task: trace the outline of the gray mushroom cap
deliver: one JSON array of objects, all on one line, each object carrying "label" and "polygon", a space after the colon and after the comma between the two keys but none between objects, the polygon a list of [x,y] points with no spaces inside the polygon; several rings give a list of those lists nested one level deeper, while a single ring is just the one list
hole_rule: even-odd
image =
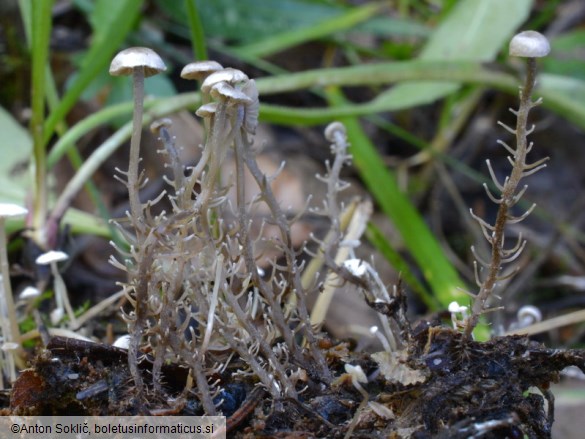
[{"label": "gray mushroom cap", "polygon": [[213,73],[206,78],[201,86],[201,91],[204,93],[209,93],[214,85],[220,82],[226,82],[230,84],[234,84],[249,80],[248,76],[241,71],[236,69],[230,68],[226,68],[224,69]]},{"label": "gray mushroom cap", "polygon": [[203,118],[213,116],[215,115],[217,108],[217,103],[213,102],[214,103],[209,103],[201,106],[196,112],[196,115]]},{"label": "gray mushroom cap", "polygon": [[509,46],[509,52],[510,56],[524,57],[531,58],[543,57],[549,54],[550,50],[550,46],[549,42],[545,36],[538,32],[529,30],[518,33],[512,39]]},{"label": "gray mushroom cap", "polygon": [[236,89],[230,85],[226,82],[219,82],[212,87],[210,92],[211,96],[216,99],[223,100],[227,100],[235,104],[247,104],[252,103],[252,99],[248,97],[245,93]]},{"label": "gray mushroom cap", "polygon": [[162,118],[156,120],[151,123],[150,128],[150,129],[153,134],[157,134],[162,127],[169,129],[172,125],[172,120],[169,118]]},{"label": "gray mushroom cap", "polygon": [[142,67],[144,70],[144,76],[147,77],[155,75],[166,70],[166,66],[158,54],[151,49],[144,47],[130,47],[118,53],[113,59],[110,65],[109,73],[113,76],[118,76],[131,75],[134,69]]},{"label": "gray mushroom cap", "polygon": [[182,70],[180,75],[183,79],[192,80],[201,80],[214,73],[223,69],[222,65],[215,61],[209,60],[204,61],[199,61],[190,63],[184,66]]}]

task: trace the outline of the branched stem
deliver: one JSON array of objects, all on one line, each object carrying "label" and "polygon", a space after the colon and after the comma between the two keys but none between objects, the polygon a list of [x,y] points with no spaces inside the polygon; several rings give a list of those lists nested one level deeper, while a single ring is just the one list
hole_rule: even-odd
[{"label": "branched stem", "polygon": [[[513,167],[510,175],[501,187],[501,196],[497,201],[499,205],[497,216],[493,226],[474,216],[478,220],[491,247],[491,259],[487,268],[487,275],[481,284],[480,289],[472,306],[471,315],[466,324],[464,334],[465,338],[469,339],[480,317],[486,310],[488,300],[491,296],[498,282],[501,278],[499,274],[503,263],[515,259],[525,246],[521,241],[512,251],[504,249],[505,241],[505,228],[507,223],[517,221],[508,212],[517,202],[525,190],[524,186],[518,190],[520,181],[532,170],[537,170],[544,166],[541,162],[536,165],[526,163],[526,157],[531,148],[526,138],[533,130],[527,128],[528,115],[531,109],[539,104],[540,100],[532,102],[532,93],[536,79],[536,58],[528,58],[526,79],[523,87],[520,91],[520,103],[518,111],[510,110],[517,116],[516,129],[505,128],[516,135],[516,148],[513,150],[506,145],[503,146],[512,154],[511,161]],[[490,172],[494,181],[495,176],[490,166]],[[524,215],[518,218],[523,219]]]}]

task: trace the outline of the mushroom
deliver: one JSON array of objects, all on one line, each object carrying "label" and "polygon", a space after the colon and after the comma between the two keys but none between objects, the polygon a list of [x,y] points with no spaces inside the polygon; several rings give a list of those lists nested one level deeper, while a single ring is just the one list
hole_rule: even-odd
[{"label": "mushroom", "polygon": [[[448,310],[451,314],[451,318],[454,329],[457,330],[463,326],[467,323],[469,317],[468,312],[468,306],[459,305],[459,303],[455,301],[449,303]],[[461,314],[462,319],[461,320],[458,318],[458,314]]]},{"label": "mushroom", "polygon": [[39,289],[33,286],[28,286],[22,290],[19,296],[19,299],[22,300],[26,301],[39,297],[41,293]]},{"label": "mushroom", "polygon": [[517,313],[517,318],[518,322],[517,325],[517,329],[521,329],[542,321],[542,314],[540,310],[536,307],[532,305],[525,305],[520,308]]},{"label": "mushroom", "polygon": [[347,429],[346,435],[343,437],[347,438],[351,437],[352,433],[356,426],[363,410],[369,399],[369,393],[362,387],[360,383],[368,384],[368,378],[360,365],[355,366],[348,363],[344,365],[345,372],[350,376],[352,385],[361,394],[363,398],[355,412],[355,413]]},{"label": "mushroom", "polygon": [[113,76],[119,76],[132,75],[133,81],[134,106],[133,121],[133,128],[131,140],[129,166],[127,176],[129,194],[130,208],[133,218],[137,219],[143,216],[140,202],[138,194],[139,182],[139,158],[143,111],[144,89],[144,78],[155,75],[166,70],[166,66],[158,54],[149,48],[141,47],[132,47],[119,52],[113,59],[110,66],[109,73]]},{"label": "mushroom", "polygon": [[128,350],[131,338],[131,336],[127,334],[125,334],[116,339],[113,345],[115,347]]},{"label": "mushroom", "polygon": [[226,82],[232,85],[245,81],[249,80],[248,76],[241,71],[236,69],[230,68],[226,68],[210,75],[204,80],[201,86],[201,91],[205,94],[209,94],[212,87],[216,84],[220,82]]},{"label": "mushroom", "polygon": [[232,104],[239,105],[239,104],[243,105],[252,103],[252,100],[244,93],[236,89],[226,82],[222,81],[217,83],[211,88],[210,93],[213,98],[224,101],[227,101]]},{"label": "mushroom", "polygon": [[56,263],[68,260],[68,256],[65,252],[52,250],[40,255],[35,262],[39,265],[49,265],[54,278],[54,285],[57,307],[51,315],[52,323],[56,325],[63,316],[63,310],[65,310],[70,320],[70,328],[77,328],[77,321],[69,300],[65,284]]},{"label": "mushroom", "polygon": [[[527,97],[531,95],[533,89],[536,82],[536,59],[548,55],[550,51],[550,45],[546,37],[538,32],[529,30],[521,32],[515,35],[510,42],[509,47],[509,55],[519,57],[526,58],[527,64],[527,75],[524,88],[520,93],[521,103],[519,111],[521,113],[516,116],[520,119],[524,117],[522,109],[524,105],[522,103]],[[527,108],[531,108],[542,101],[539,99],[533,104],[526,102]]]},{"label": "mushroom", "polygon": [[[181,71],[181,78],[188,80],[196,80],[203,82],[207,77],[216,72],[223,70],[223,66],[216,61],[208,60],[203,61],[198,61],[187,64]],[[209,101],[209,96],[206,94],[202,94],[202,103],[205,104]]]},{"label": "mushroom", "polygon": [[201,118],[205,118],[214,116],[217,110],[217,103],[213,102],[214,103],[209,103],[201,106],[196,112],[195,114]]},{"label": "mushroom", "polygon": [[222,65],[215,61],[209,60],[203,61],[198,61],[190,63],[184,66],[182,70],[180,75],[183,79],[190,80],[198,80],[203,81],[210,75],[214,73],[223,69]]},{"label": "mushroom", "polygon": [[524,31],[517,34],[513,37],[509,45],[509,55],[513,56],[529,58],[534,58],[543,57],[549,54],[550,50],[550,45],[546,37],[540,33],[535,31],[530,30],[528,31]]},{"label": "mushroom", "polygon": [[[0,322],[4,343],[20,343],[20,334],[16,318],[16,314],[10,279],[5,226],[5,220],[8,218],[15,218],[25,216],[28,212],[28,210],[18,205],[10,203],[0,203],[0,269],[2,280],[2,290],[0,296]],[[12,381],[16,378],[16,373],[14,361],[13,350],[8,353],[9,374]]]},{"label": "mushroom", "polygon": [[345,126],[341,122],[335,121],[329,124],[326,128],[324,133],[327,140],[333,143],[337,142],[340,140],[339,136],[341,136],[341,140],[345,141],[347,137],[346,130]]}]

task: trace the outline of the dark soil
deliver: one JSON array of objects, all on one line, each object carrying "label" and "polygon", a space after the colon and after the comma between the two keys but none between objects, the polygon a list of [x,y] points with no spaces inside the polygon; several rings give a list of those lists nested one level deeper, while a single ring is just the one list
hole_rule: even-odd
[{"label": "dark soil", "polygon": [[[340,378],[329,387],[310,379],[305,380],[306,389],[299,400],[274,400],[253,382],[233,381],[230,369],[220,377],[224,391],[217,397],[224,400],[221,407],[226,415],[229,437],[343,437],[355,415],[358,420],[352,437],[485,438],[551,437],[554,409],[554,397],[548,389],[550,384],[559,380],[559,371],[573,364],[585,372],[585,351],[549,349],[522,336],[499,337],[487,342],[465,341],[458,331],[422,322],[412,331],[406,349],[386,365],[368,355],[350,353],[347,344],[321,340],[331,368]],[[161,396],[152,395],[148,410],[138,404],[127,365],[126,350],[104,345],[54,337],[47,347],[34,360],[31,368],[22,372],[12,389],[10,408],[3,413],[26,415],[133,415],[138,414],[169,415],[203,415],[198,401],[186,398],[171,409]],[[364,386],[371,403],[355,414],[364,397],[352,386],[350,377],[342,372],[344,363],[359,364],[370,379]],[[179,395],[187,378],[187,369],[171,364],[163,371],[168,395]],[[148,357],[141,365],[148,374]]]}]

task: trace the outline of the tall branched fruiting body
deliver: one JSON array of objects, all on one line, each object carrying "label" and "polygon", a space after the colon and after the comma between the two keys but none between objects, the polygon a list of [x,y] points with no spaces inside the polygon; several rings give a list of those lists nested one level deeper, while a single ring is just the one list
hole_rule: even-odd
[{"label": "tall branched fruiting body", "polygon": [[[140,149],[143,116],[144,82],[145,77],[155,75],[167,69],[161,58],[151,49],[143,47],[131,47],[118,53],[111,62],[109,73],[114,76],[132,75],[134,101],[133,124],[130,148],[129,168],[127,172],[118,170],[126,179],[115,176],[127,186],[130,207],[129,218],[133,225],[135,236],[135,246],[134,251],[141,252],[145,243],[144,211],[139,198],[139,192],[141,185],[141,175],[139,171]],[[139,343],[142,336],[147,295],[145,282],[148,272],[143,272],[140,281],[134,285],[130,300],[134,300],[136,313],[133,335],[130,341],[129,348],[130,368],[136,380],[136,384],[140,394],[142,390],[142,380],[137,368]]]},{"label": "tall branched fruiting body", "polygon": [[[502,141],[498,141],[510,154],[508,159],[512,166],[511,172],[502,184],[498,180],[489,160],[486,162],[494,184],[500,192],[499,196],[494,196],[485,183],[483,184],[490,199],[499,206],[495,223],[491,224],[476,215],[471,210],[471,214],[479,223],[483,233],[491,248],[491,259],[487,261],[480,257],[472,246],[472,250],[476,259],[475,265],[476,279],[479,291],[474,297],[470,318],[466,319],[464,333],[466,338],[470,338],[480,316],[488,310],[488,300],[493,294],[498,282],[506,278],[501,273],[502,266],[518,258],[527,243],[520,234],[514,247],[506,248],[505,225],[520,222],[528,216],[535,206],[533,205],[521,216],[512,216],[511,209],[519,202],[527,188],[526,184],[522,188],[519,181],[545,167],[548,157],[532,163],[527,163],[527,156],[533,146],[532,142],[528,143],[527,136],[534,130],[534,126],[528,128],[528,117],[530,110],[540,104],[542,100],[532,101],[532,94],[536,81],[536,58],[546,56],[550,50],[549,44],[544,36],[534,31],[525,31],[515,36],[510,43],[510,55],[527,58],[527,68],[525,82],[519,93],[520,101],[518,110],[509,110],[517,117],[516,128],[511,128],[500,122],[497,122],[516,137],[515,149]],[[487,271],[482,280],[478,264],[482,266],[482,271]]]}]

